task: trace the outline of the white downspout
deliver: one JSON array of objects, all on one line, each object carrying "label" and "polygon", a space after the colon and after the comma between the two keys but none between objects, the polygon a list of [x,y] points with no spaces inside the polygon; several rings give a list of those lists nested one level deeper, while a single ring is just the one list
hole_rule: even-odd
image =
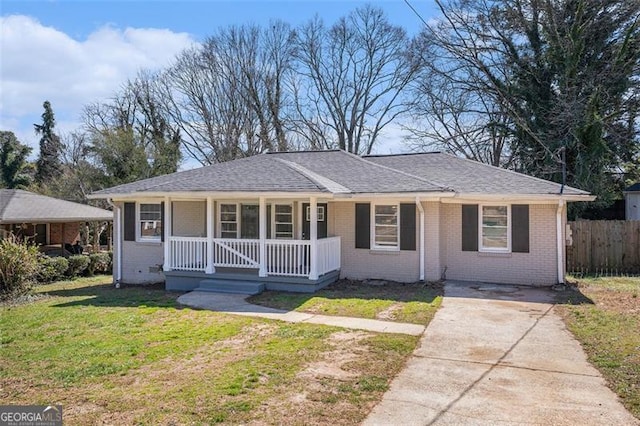
[{"label": "white downspout", "polygon": [[117,266],[114,271],[114,284],[119,287],[122,276],[122,249],[121,226],[121,210],[118,206],[114,204],[109,197],[106,201],[114,210],[114,223],[113,227],[116,256]]},{"label": "white downspout", "polygon": [[419,211],[419,280],[424,282],[425,278],[425,235],[424,231],[425,225],[425,213],[419,197],[416,197],[416,205]]},{"label": "white downspout", "polygon": [[564,283],[565,279],[564,274],[564,258],[563,254],[564,250],[563,231],[562,226],[562,217],[564,204],[564,200],[560,199],[558,203],[557,213],[556,217],[557,243],[557,275],[558,283],[560,284]]}]

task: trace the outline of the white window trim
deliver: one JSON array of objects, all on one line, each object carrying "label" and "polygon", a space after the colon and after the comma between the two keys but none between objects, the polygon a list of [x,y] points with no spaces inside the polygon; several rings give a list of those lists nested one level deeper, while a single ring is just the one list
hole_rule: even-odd
[{"label": "white window trim", "polygon": [[[375,203],[371,203],[370,206],[370,249],[378,251],[400,251],[400,203],[394,202],[379,202]],[[376,245],[375,222],[375,215],[376,206],[396,206],[397,216],[397,233],[396,246],[382,246]]]},{"label": "white window trim", "polygon": [[[325,220],[325,206],[322,206],[318,205],[317,208],[317,221],[320,222],[324,222]],[[307,222],[310,222],[310,206],[306,206],[305,213],[305,218]]]},{"label": "white window trim", "polygon": [[[271,239],[292,240],[295,238],[295,211],[292,203],[272,203],[267,206],[271,211],[271,222],[269,225],[271,228]],[[276,224],[290,224],[287,222],[276,222],[276,206],[289,206],[291,209],[291,223],[290,221],[292,231],[291,233],[291,237],[283,238],[278,238],[276,234]]]},{"label": "white window trim", "polygon": [[[135,206],[136,232],[136,242],[145,243],[153,243],[162,244],[162,236],[152,237],[144,237],[141,235],[140,222],[141,224],[140,211],[140,204],[158,204],[161,208],[161,218],[160,222],[162,222],[162,206],[161,201],[136,201]],[[163,234],[165,224],[161,223],[162,229]]]},{"label": "white window trim", "polygon": [[[478,248],[479,252],[496,253],[511,253],[512,249],[512,240],[511,217],[511,205],[503,203],[486,203],[478,205]],[[483,247],[483,241],[482,229],[483,227],[483,207],[507,207],[507,248],[499,248]]]},{"label": "white window trim", "polygon": [[217,227],[216,238],[222,238],[222,221],[221,217],[222,213],[222,205],[236,205],[236,225],[237,223],[236,230],[236,239],[240,239],[241,225],[241,203],[235,202],[219,201],[217,204]]},{"label": "white window trim", "polygon": [[[236,220],[237,226],[235,239],[241,239],[242,220],[241,209],[241,205],[253,205],[258,206],[258,203],[251,201],[240,202],[219,200],[217,203],[216,216],[216,230],[215,234],[217,238],[222,238],[222,222],[221,218],[222,210],[222,205],[236,205]],[[291,240],[295,239],[296,224],[295,215],[295,210],[292,202],[287,203],[277,202],[272,202],[267,204],[267,209],[271,209],[271,223],[266,224],[271,228],[271,239],[276,239],[275,214],[275,205],[286,205],[291,207],[292,230],[292,234],[291,238],[278,238],[284,240]]]}]

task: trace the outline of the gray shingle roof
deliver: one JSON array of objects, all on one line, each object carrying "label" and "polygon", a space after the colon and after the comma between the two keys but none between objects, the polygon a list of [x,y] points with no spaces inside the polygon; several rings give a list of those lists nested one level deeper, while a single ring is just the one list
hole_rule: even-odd
[{"label": "gray shingle roof", "polygon": [[293,168],[269,155],[255,156],[217,164],[138,181],[95,192],[94,194],[121,194],[155,192],[209,191],[232,192],[268,192],[272,191],[301,192],[328,192],[328,190]]},{"label": "gray shingle roof", "polygon": [[[556,183],[536,178],[523,174],[443,153],[435,152],[434,153],[406,154],[383,156],[366,156],[367,160],[396,169],[400,169],[417,176],[428,178],[436,182],[446,182],[456,193],[501,194],[559,194],[561,185]],[[564,186],[564,194],[571,195],[587,195],[588,192],[566,186]]]},{"label": "gray shingle roof", "polygon": [[53,222],[96,221],[112,220],[114,214],[110,211],[73,202],[58,199],[21,190],[9,189],[0,189],[0,223],[22,223]]},{"label": "gray shingle roof", "polygon": [[[95,197],[131,194],[150,194],[184,192],[263,192],[362,194],[446,192],[494,194],[558,194],[561,188],[559,184],[441,153],[360,157],[340,150],[326,151],[288,152],[264,154],[139,181],[110,188],[94,193]],[[586,195],[589,193],[565,186],[565,195]]]},{"label": "gray shingle roof", "polygon": [[323,176],[355,193],[381,193],[404,192],[427,192],[448,190],[443,186],[432,183],[426,178],[409,174],[401,170],[395,170],[386,166],[373,163],[355,155],[337,150],[332,151],[272,153],[268,155],[295,163],[312,172]]}]

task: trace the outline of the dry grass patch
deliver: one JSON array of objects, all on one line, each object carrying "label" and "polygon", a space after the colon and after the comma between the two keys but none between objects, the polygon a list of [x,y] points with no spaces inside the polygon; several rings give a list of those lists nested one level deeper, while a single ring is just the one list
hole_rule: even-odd
[{"label": "dry grass patch", "polygon": [[576,291],[568,297],[566,302],[556,308],[563,318],[571,331],[581,343],[587,354],[589,360],[606,377],[609,387],[619,395],[623,403],[630,412],[640,419],[640,278],[583,278],[576,282]]},{"label": "dry grass patch", "polygon": [[415,348],[418,338],[410,336],[380,335],[311,324],[293,324],[181,308],[175,301],[177,295],[163,291],[161,287],[129,287],[118,290],[103,282],[93,279],[58,283],[39,288],[49,296],[34,302],[0,308],[0,357],[4,360],[0,367],[0,404],[60,403],[64,406],[65,424],[283,424],[351,424],[361,422]]},{"label": "dry grass patch", "polygon": [[441,283],[401,283],[377,280],[361,281],[341,280],[313,294],[305,294],[269,291],[248,299],[251,303],[281,309],[317,314],[354,317],[426,325],[434,315],[442,300],[443,290]]}]

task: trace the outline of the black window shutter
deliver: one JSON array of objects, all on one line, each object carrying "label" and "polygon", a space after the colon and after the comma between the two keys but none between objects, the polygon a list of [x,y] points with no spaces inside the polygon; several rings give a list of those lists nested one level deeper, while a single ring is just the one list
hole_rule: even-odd
[{"label": "black window shutter", "polygon": [[164,210],[165,203],[163,202],[160,203],[161,215],[161,241],[164,242],[165,240],[165,208]]},{"label": "black window shutter", "polygon": [[478,205],[462,205],[462,251],[478,251]]},{"label": "black window shutter", "polygon": [[512,245],[512,252],[529,253],[530,248],[529,225],[529,205],[512,205],[511,210]]},{"label": "black window shutter", "polygon": [[367,249],[370,248],[370,222],[371,218],[370,213],[370,203],[356,203],[355,208],[355,248],[363,248]]},{"label": "black window shutter", "polygon": [[126,202],[124,205],[124,219],[123,217],[124,239],[126,241],[135,241],[136,222],[135,213],[135,203],[130,202]]},{"label": "black window shutter", "polygon": [[400,204],[400,250],[416,250],[416,205],[412,203]]}]

